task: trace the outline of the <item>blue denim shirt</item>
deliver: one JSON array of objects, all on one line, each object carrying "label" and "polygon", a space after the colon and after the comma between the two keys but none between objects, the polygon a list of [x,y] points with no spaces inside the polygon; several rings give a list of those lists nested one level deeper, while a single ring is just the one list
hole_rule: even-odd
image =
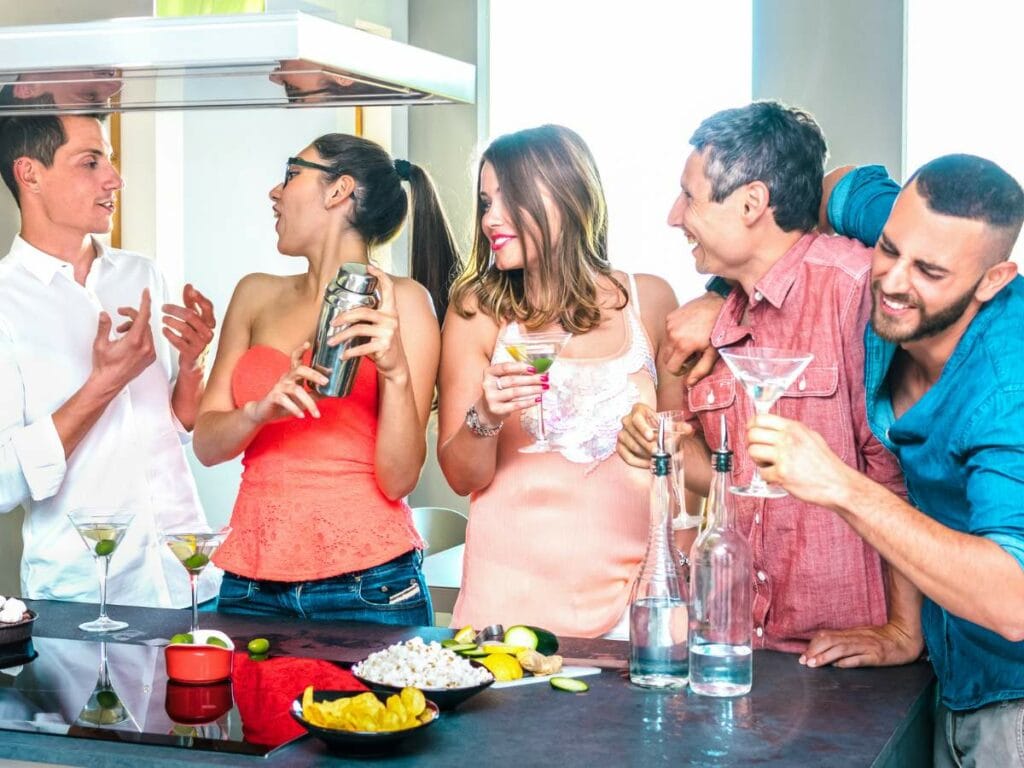
[{"label": "blue denim shirt", "polygon": [[[899,419],[895,419],[886,378],[897,346],[879,338],[869,325],[865,337],[865,380],[869,423],[875,435],[900,459],[911,500],[921,511],[951,529],[990,539],[1002,547],[1024,568],[1024,333],[1024,278],[1018,276],[982,309],[965,332],[935,385]],[[943,702],[953,710],[973,709],[992,702],[1024,697],[1024,642],[1011,642],[991,631],[953,615],[925,597],[922,613],[923,629],[931,660],[939,679]],[[839,208],[834,217],[830,198],[829,213],[834,225],[858,227],[843,234],[877,238],[889,212],[880,202],[888,196],[890,209],[898,188],[874,166],[843,177],[836,191],[846,182],[845,206],[873,200],[874,212],[864,207],[857,213]]]}]

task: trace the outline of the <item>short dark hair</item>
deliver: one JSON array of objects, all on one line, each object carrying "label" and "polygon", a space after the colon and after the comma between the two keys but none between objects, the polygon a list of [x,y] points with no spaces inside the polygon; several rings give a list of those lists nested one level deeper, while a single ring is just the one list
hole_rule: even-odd
[{"label": "short dark hair", "polygon": [[827,148],[822,131],[810,114],[774,101],[757,101],[743,107],[723,110],[705,119],[690,138],[690,144],[699,152],[705,152],[705,174],[711,183],[713,202],[720,202],[741,186],[756,181],[763,182],[769,190],[769,202],[777,225],[784,231],[811,231],[818,221]]},{"label": "short dark hair", "polygon": [[[15,161],[21,157],[28,157],[39,161],[47,168],[51,167],[57,150],[68,141],[61,117],[54,115],[21,115],[9,117],[0,117],[0,175],[20,208],[20,198],[13,168]],[[84,116],[102,121],[106,115],[89,114]]]},{"label": "short dark hair", "polygon": [[949,154],[930,161],[915,172],[906,183],[905,188],[914,184],[930,210],[938,214],[983,222],[995,232],[997,239],[988,260],[989,266],[1009,259],[1024,221],[1024,191],[1016,180],[996,163],[978,156],[967,154]]},{"label": "short dark hair", "polygon": [[1019,228],[1024,220],[1024,191],[1016,180],[997,164],[984,158],[968,154],[949,154],[930,161],[915,172],[907,182],[908,186],[913,183],[932,211],[944,215],[981,221],[996,228]]}]

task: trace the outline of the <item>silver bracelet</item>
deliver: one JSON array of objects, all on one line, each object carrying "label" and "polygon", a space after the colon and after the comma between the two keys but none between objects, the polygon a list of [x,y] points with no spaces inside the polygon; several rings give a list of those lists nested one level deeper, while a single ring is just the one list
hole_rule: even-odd
[{"label": "silver bracelet", "polygon": [[481,422],[475,404],[469,408],[466,414],[465,423],[469,430],[475,435],[479,437],[487,438],[496,436],[500,431],[504,422],[500,422],[495,426],[486,426]]}]

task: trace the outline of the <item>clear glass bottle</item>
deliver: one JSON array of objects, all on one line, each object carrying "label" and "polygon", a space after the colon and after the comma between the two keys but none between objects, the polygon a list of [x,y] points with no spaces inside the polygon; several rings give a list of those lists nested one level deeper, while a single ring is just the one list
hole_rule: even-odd
[{"label": "clear glass bottle", "polygon": [[723,416],[721,427],[722,440],[720,448],[712,452],[713,478],[707,504],[709,525],[698,537],[691,550],[691,597],[689,639],[690,687],[695,693],[712,696],[739,696],[750,692],[752,684],[752,558],[748,541],[736,528],[733,501],[728,489],[731,480],[732,453],[729,449],[726,425]]},{"label": "clear glass bottle", "polygon": [[679,579],[676,563],[676,551],[672,541],[672,522],[673,494],[670,477],[671,458],[665,450],[665,425],[663,419],[659,425],[658,449],[652,457],[651,469],[653,474],[650,501],[650,531],[646,556],[632,592],[630,607],[630,681],[639,686],[653,688],[679,688],[685,686],[688,680],[687,609],[684,588]]}]

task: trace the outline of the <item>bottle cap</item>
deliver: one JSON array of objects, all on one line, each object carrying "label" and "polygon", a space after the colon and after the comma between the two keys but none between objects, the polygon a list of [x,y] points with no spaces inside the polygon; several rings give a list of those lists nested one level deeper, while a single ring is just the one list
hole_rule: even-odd
[{"label": "bottle cap", "polygon": [[712,449],[712,465],[715,471],[722,472],[729,472],[732,468],[732,462],[733,452],[729,449],[728,436],[728,429],[725,416],[723,413],[720,417],[720,431],[721,437],[720,446],[716,449]]},{"label": "bottle cap", "polygon": [[654,475],[665,476],[669,474],[669,463],[670,457],[665,447],[665,440],[666,418],[664,415],[659,415],[659,424],[656,449],[651,458],[651,470]]}]

